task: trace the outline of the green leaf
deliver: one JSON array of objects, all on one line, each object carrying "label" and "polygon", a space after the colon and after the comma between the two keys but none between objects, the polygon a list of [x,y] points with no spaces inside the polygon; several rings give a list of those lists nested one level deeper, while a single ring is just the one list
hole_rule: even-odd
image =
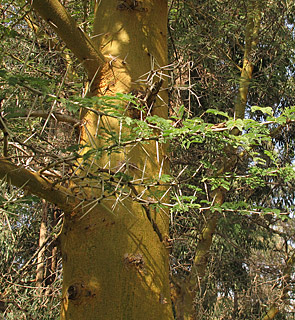
[{"label": "green leaf", "polygon": [[252,106],[251,109],[252,112],[260,111],[261,112],[267,114],[271,116],[273,115],[273,111],[271,107],[266,107]]},{"label": "green leaf", "polygon": [[220,111],[216,109],[208,109],[207,108],[206,113],[210,113],[216,115],[225,116],[223,117],[229,118],[229,116],[227,112]]},{"label": "green leaf", "polygon": [[160,181],[164,183],[168,183],[168,182],[172,181],[173,178],[169,175],[167,174],[162,174],[160,178]]},{"label": "green leaf", "polygon": [[226,125],[228,128],[230,130],[234,128],[238,128],[241,132],[243,130],[245,123],[246,122],[242,119],[238,119],[234,120],[235,119],[231,119],[226,122]]}]

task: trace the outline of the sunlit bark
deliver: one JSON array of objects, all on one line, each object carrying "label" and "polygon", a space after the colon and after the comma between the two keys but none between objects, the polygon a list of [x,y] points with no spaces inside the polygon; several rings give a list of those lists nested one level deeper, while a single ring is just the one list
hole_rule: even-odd
[{"label": "sunlit bark", "polygon": [[[120,199],[118,195],[105,193],[102,186],[94,191],[90,181],[88,187],[79,186],[79,181],[69,190],[55,185],[39,176],[24,169],[18,168],[4,159],[0,161],[4,164],[0,170],[2,176],[6,174],[12,183],[27,190],[55,203],[65,211],[64,227],[60,239],[64,271],[61,319],[154,319],[173,319],[170,297],[168,254],[165,241],[168,237],[169,216],[165,210],[152,211],[147,204],[143,206],[130,198]],[[167,83],[164,69],[167,64],[167,1],[128,2],[115,0],[97,2],[92,37],[90,38],[79,28],[63,6],[56,0],[39,1],[34,0],[31,5],[49,24],[84,65],[90,82],[88,95],[114,95],[118,93],[148,94],[153,86],[159,86],[156,95],[146,102],[149,113],[167,117]],[[121,153],[103,156],[89,166],[87,170],[93,175],[99,167],[108,168],[111,172],[125,161],[125,173],[145,181],[152,178],[160,178],[161,174],[166,172],[165,148],[156,141],[143,145],[138,142],[133,146],[123,148]],[[81,113],[81,143],[87,145],[83,152],[101,145],[108,136],[104,129],[118,133],[121,129],[117,120],[89,111]],[[133,188],[133,198],[140,193],[143,200],[150,201],[152,190],[147,194],[142,194],[143,187]],[[161,100],[156,99],[157,94],[161,95]],[[81,159],[81,165],[88,167]],[[103,197],[102,202],[94,200]],[[88,177],[81,171],[84,179]]]}]

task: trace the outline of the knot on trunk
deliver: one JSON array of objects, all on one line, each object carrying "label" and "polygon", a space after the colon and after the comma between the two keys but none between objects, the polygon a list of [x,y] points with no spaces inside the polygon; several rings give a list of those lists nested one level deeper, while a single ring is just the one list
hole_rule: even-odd
[{"label": "knot on trunk", "polygon": [[78,283],[74,283],[68,287],[67,292],[67,296],[68,300],[75,301],[80,299],[84,297],[88,298],[91,297],[93,297],[97,294],[93,293],[93,290],[90,290],[85,284],[81,282],[76,282]]}]

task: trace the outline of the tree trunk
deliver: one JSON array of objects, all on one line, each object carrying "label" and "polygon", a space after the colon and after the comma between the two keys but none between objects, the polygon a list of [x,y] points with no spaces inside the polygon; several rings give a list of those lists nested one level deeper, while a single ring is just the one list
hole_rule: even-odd
[{"label": "tree trunk", "polygon": [[[104,181],[94,184],[81,169],[81,185],[76,181],[78,205],[72,206],[73,212],[66,210],[63,232],[60,239],[63,262],[63,286],[61,319],[104,319],[137,319],[173,319],[170,295],[168,253],[165,242],[168,236],[169,220],[165,209],[154,213],[148,206],[154,190],[144,193],[144,187],[133,188],[133,199],[119,196],[119,192],[107,193],[104,189]],[[53,28],[85,66],[89,77],[89,95],[93,96],[112,95],[131,92],[142,99],[147,113],[167,117],[167,92],[163,89],[159,94],[161,100],[150,94],[154,87],[166,89],[164,68],[167,64],[167,0],[130,1],[108,0],[98,2],[95,12],[92,38],[87,37],[57,0],[42,1],[34,0],[33,6]],[[164,157],[165,149],[156,142],[142,145],[139,141],[136,145],[122,148],[122,152],[114,154],[104,154],[98,162],[93,160],[89,166],[83,162],[79,164],[94,176],[102,167],[110,172],[118,172],[120,166],[127,175],[144,182],[152,178],[158,178],[167,170]],[[109,135],[105,130],[119,135],[121,128],[117,119],[82,111],[81,143],[87,145],[83,152],[104,145]],[[128,110],[129,116],[138,117],[137,110]],[[145,204],[140,204],[133,200],[139,195]],[[86,188],[82,186],[82,179],[85,187],[85,178],[88,183]],[[159,201],[155,195],[151,202]],[[84,199],[78,199],[83,194]]]}]

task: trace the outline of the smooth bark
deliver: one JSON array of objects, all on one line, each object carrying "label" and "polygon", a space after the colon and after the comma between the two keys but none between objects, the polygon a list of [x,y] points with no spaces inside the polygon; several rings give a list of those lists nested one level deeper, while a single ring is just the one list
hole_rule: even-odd
[{"label": "smooth bark", "polygon": [[[99,187],[97,181],[93,181],[81,170],[80,174],[84,184],[79,187],[79,181],[75,181],[75,193],[84,197],[78,200],[71,194],[71,206],[65,206],[61,200],[57,201],[66,212],[63,230],[60,239],[64,270],[61,319],[139,319],[173,319],[170,295],[168,254],[165,241],[168,237],[169,217],[165,210],[154,211],[147,205],[142,205],[133,200],[139,195],[147,204],[154,190],[145,193],[143,188],[133,188],[129,197],[122,197],[117,193],[105,192],[103,182]],[[159,93],[162,100],[156,99],[157,91],[154,97],[146,99],[144,105],[149,113],[167,117],[167,86],[164,68],[167,63],[167,1],[128,1],[106,0],[98,2],[95,14],[93,33],[91,39],[80,30],[61,4],[54,0],[43,1],[33,0],[33,7],[54,29],[85,67],[90,81],[89,95],[114,95],[119,92],[147,96],[152,86],[161,84],[163,89]],[[95,174],[99,168],[106,168],[113,172],[125,162],[124,173],[144,182],[149,179],[158,178],[167,170],[164,155],[166,149],[155,141],[143,145],[139,142],[134,145],[122,148],[122,152],[110,155],[105,153],[101,159],[93,162],[89,166],[84,162],[79,162],[88,173]],[[81,114],[82,127],[81,136],[81,143],[87,145],[83,152],[102,146],[109,137],[105,129],[118,134],[121,129],[119,122],[115,119],[85,110]],[[32,183],[27,182],[32,192],[38,191]],[[44,184],[34,175],[40,186]],[[84,187],[86,178],[89,186]],[[52,198],[46,195],[47,199],[52,201]],[[131,111],[130,116],[137,116]],[[14,182],[19,182],[14,176]]]},{"label": "smooth bark", "polygon": [[42,199],[45,199],[50,202],[56,204],[60,208],[66,212],[72,212],[75,207],[82,201],[70,191],[71,190],[59,185],[54,185],[53,182],[41,176],[37,173],[18,166],[14,164],[8,160],[4,158],[0,158],[0,178],[5,180],[9,183],[24,190],[25,192],[34,194],[38,196]]}]

